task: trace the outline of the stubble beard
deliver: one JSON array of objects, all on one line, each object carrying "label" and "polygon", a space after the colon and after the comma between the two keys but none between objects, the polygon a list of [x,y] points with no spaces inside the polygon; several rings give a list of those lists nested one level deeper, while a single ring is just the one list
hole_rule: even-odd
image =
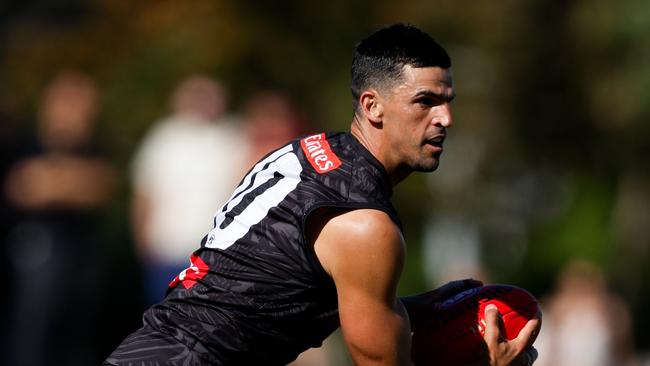
[{"label": "stubble beard", "polygon": [[437,170],[440,160],[440,156],[441,155],[437,154],[436,155],[433,159],[433,161],[426,161],[429,159],[424,159],[415,163],[413,167],[413,171],[420,172],[428,173]]}]

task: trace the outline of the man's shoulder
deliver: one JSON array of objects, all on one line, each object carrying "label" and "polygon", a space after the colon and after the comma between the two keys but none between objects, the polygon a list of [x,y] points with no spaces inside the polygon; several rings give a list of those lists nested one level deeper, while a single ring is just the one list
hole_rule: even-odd
[{"label": "man's shoulder", "polygon": [[360,245],[365,246],[372,245],[373,247],[387,245],[401,244],[402,240],[401,232],[399,227],[390,216],[389,214],[384,211],[370,208],[357,209],[344,211],[339,214],[331,216],[324,225],[324,231],[332,233],[339,243],[347,243],[346,246],[353,246]]},{"label": "man's shoulder", "polygon": [[329,218],[315,240],[314,247],[317,256],[323,267],[335,280],[338,278],[337,286],[341,284],[341,279],[357,271],[383,272],[398,273],[399,271],[393,270],[402,266],[405,248],[401,232],[393,220],[385,212],[373,209],[358,209],[344,212]]}]

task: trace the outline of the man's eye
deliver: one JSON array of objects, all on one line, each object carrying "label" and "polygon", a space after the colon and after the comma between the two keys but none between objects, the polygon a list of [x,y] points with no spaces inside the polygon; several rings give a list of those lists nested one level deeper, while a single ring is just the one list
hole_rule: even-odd
[{"label": "man's eye", "polygon": [[434,99],[430,98],[422,98],[417,100],[417,103],[425,107],[431,107],[435,105],[436,105],[436,101]]}]

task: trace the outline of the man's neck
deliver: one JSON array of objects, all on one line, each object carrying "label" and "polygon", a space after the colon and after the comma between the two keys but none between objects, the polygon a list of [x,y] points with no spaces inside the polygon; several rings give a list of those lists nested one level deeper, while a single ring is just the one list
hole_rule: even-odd
[{"label": "man's neck", "polygon": [[385,148],[379,132],[370,130],[372,127],[368,126],[369,122],[365,123],[361,121],[359,116],[355,114],[354,118],[351,124],[350,131],[353,136],[383,165],[389,176],[393,187],[406,178],[412,172],[407,168],[398,166],[394,164],[391,164],[383,153]]}]

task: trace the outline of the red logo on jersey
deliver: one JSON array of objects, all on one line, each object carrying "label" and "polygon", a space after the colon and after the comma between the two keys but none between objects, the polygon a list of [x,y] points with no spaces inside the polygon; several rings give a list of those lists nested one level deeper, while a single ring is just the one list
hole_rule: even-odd
[{"label": "red logo on jersey", "polygon": [[198,256],[193,253],[190,258],[190,266],[184,270],[170,282],[169,287],[175,287],[179,282],[182,283],[185,288],[188,289],[195,285],[197,281],[207,275],[209,268],[207,264]]},{"label": "red logo on jersey", "polygon": [[322,174],[340,167],[341,163],[337,156],[335,155],[325,137],[324,133],[310,136],[301,140],[301,146],[310,163],[318,173]]}]

